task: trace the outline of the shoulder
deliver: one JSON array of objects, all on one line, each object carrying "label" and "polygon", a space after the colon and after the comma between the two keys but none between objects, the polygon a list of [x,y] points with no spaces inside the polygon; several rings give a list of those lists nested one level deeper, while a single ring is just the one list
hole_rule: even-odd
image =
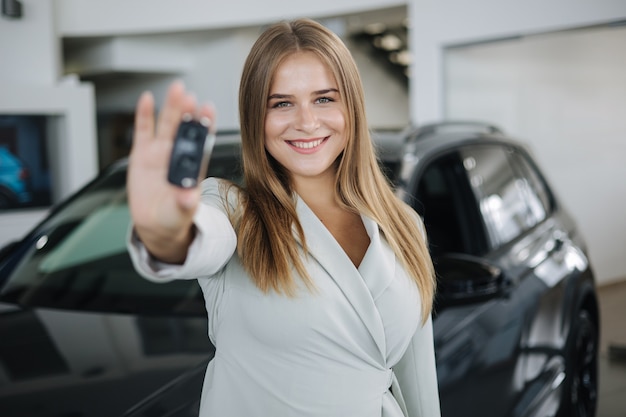
[{"label": "shoulder", "polygon": [[222,210],[231,211],[235,210],[239,206],[241,189],[236,184],[224,179],[213,177],[209,177],[202,182],[201,187],[201,198],[203,203],[216,207]]}]

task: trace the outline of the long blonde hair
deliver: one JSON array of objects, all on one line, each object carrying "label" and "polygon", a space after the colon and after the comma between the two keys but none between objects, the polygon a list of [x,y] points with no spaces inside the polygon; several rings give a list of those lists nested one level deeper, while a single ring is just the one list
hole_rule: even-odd
[{"label": "long blonde hair", "polygon": [[242,142],[242,158],[245,186],[242,196],[243,210],[237,221],[238,252],[244,266],[258,287],[265,292],[272,290],[291,296],[295,294],[294,269],[310,289],[314,287],[302,261],[301,254],[294,230],[303,245],[302,250],[307,253],[305,236],[297,216],[293,194],[288,174],[265,150],[264,141],[265,115],[273,75],[284,59],[295,52],[306,51],[315,53],[331,70],[340,89],[340,95],[346,107],[346,126],[348,141],[346,148],[339,158],[336,179],[336,199],[347,210],[363,214],[375,220],[395,254],[419,287],[422,299],[422,316],[425,321],[432,307],[435,285],[432,263],[415,214],[409,207],[395,196],[378,163],[366,121],[363,90],[359,73],[350,53],[342,41],[332,32],[317,22],[307,19],[299,19],[294,21],[276,23],[265,30],[253,46],[244,65],[239,94],[239,108]]}]

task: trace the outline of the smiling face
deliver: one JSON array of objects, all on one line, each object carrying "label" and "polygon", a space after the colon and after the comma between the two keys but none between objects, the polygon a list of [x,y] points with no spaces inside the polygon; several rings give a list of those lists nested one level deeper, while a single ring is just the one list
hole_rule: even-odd
[{"label": "smiling face", "polygon": [[313,52],[298,52],[287,57],[278,67],[273,77],[268,98],[265,120],[265,147],[269,154],[288,171],[294,183],[309,179],[334,179],[335,161],[343,151],[347,142],[345,112],[345,105],[342,100],[337,83],[330,69]]}]

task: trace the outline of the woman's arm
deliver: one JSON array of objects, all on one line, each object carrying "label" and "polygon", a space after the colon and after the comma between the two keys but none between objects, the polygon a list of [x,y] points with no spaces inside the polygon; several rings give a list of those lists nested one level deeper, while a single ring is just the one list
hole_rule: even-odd
[{"label": "woman's arm", "polygon": [[204,276],[211,276],[220,270],[228,261],[236,250],[236,234],[224,206],[225,199],[220,194],[220,181],[215,178],[209,178],[202,183],[202,201],[199,205],[193,220],[194,238],[188,249],[185,261],[181,264],[170,264],[154,258],[131,227],[127,243],[130,256],[136,271],[149,280],[157,282],[165,282],[175,279],[192,279]]},{"label": "woman's arm", "polygon": [[197,119],[214,120],[214,108],[207,106],[198,106],[194,97],[186,91],[182,83],[176,81],[169,88],[163,105],[156,120],[154,100],[151,94],[147,92],[140,97],[136,106],[134,132],[127,179],[127,187],[129,207],[135,232],[150,254],[155,258],[167,263],[175,264],[184,262],[196,230],[192,223],[200,200],[200,187],[186,189],[174,186],[167,181],[167,172],[174,139],[179,125],[186,113]]}]

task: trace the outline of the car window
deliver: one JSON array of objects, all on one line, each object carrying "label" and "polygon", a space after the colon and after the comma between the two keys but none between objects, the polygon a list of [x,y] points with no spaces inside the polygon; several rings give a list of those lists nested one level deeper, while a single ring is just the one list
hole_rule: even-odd
[{"label": "car window", "polygon": [[[134,270],[126,249],[126,236],[129,229],[130,219],[125,192],[126,168],[113,169],[93,182],[41,224],[16,250],[17,261],[5,262],[0,269],[0,282],[4,282],[0,294],[0,301],[6,301],[26,306],[50,307],[76,310],[103,311],[155,314],[205,315],[205,309],[199,286],[195,280],[156,284],[142,278]],[[209,166],[209,176],[230,177],[235,180],[240,180],[238,153],[232,150],[228,152],[219,151]]]},{"label": "car window", "polygon": [[553,207],[553,197],[547,185],[539,173],[536,167],[530,161],[527,156],[518,152],[513,151],[509,153],[520,173],[520,177],[526,182],[527,186],[526,191],[528,192],[527,201],[538,221],[544,220],[551,211]]},{"label": "car window", "polygon": [[496,145],[482,145],[462,148],[460,152],[463,160],[463,165],[485,223],[488,234],[493,246],[497,247],[512,240],[545,218],[545,212],[539,199],[532,189],[527,178],[520,176],[515,170],[511,160],[513,151],[507,147]]},{"label": "car window", "polygon": [[473,199],[463,167],[461,158],[456,151],[439,157],[428,163],[418,181],[415,209],[423,218],[428,238],[431,255],[435,257],[448,253],[463,253],[477,255],[483,254],[486,249],[486,243],[484,237],[484,231],[476,205]]}]

